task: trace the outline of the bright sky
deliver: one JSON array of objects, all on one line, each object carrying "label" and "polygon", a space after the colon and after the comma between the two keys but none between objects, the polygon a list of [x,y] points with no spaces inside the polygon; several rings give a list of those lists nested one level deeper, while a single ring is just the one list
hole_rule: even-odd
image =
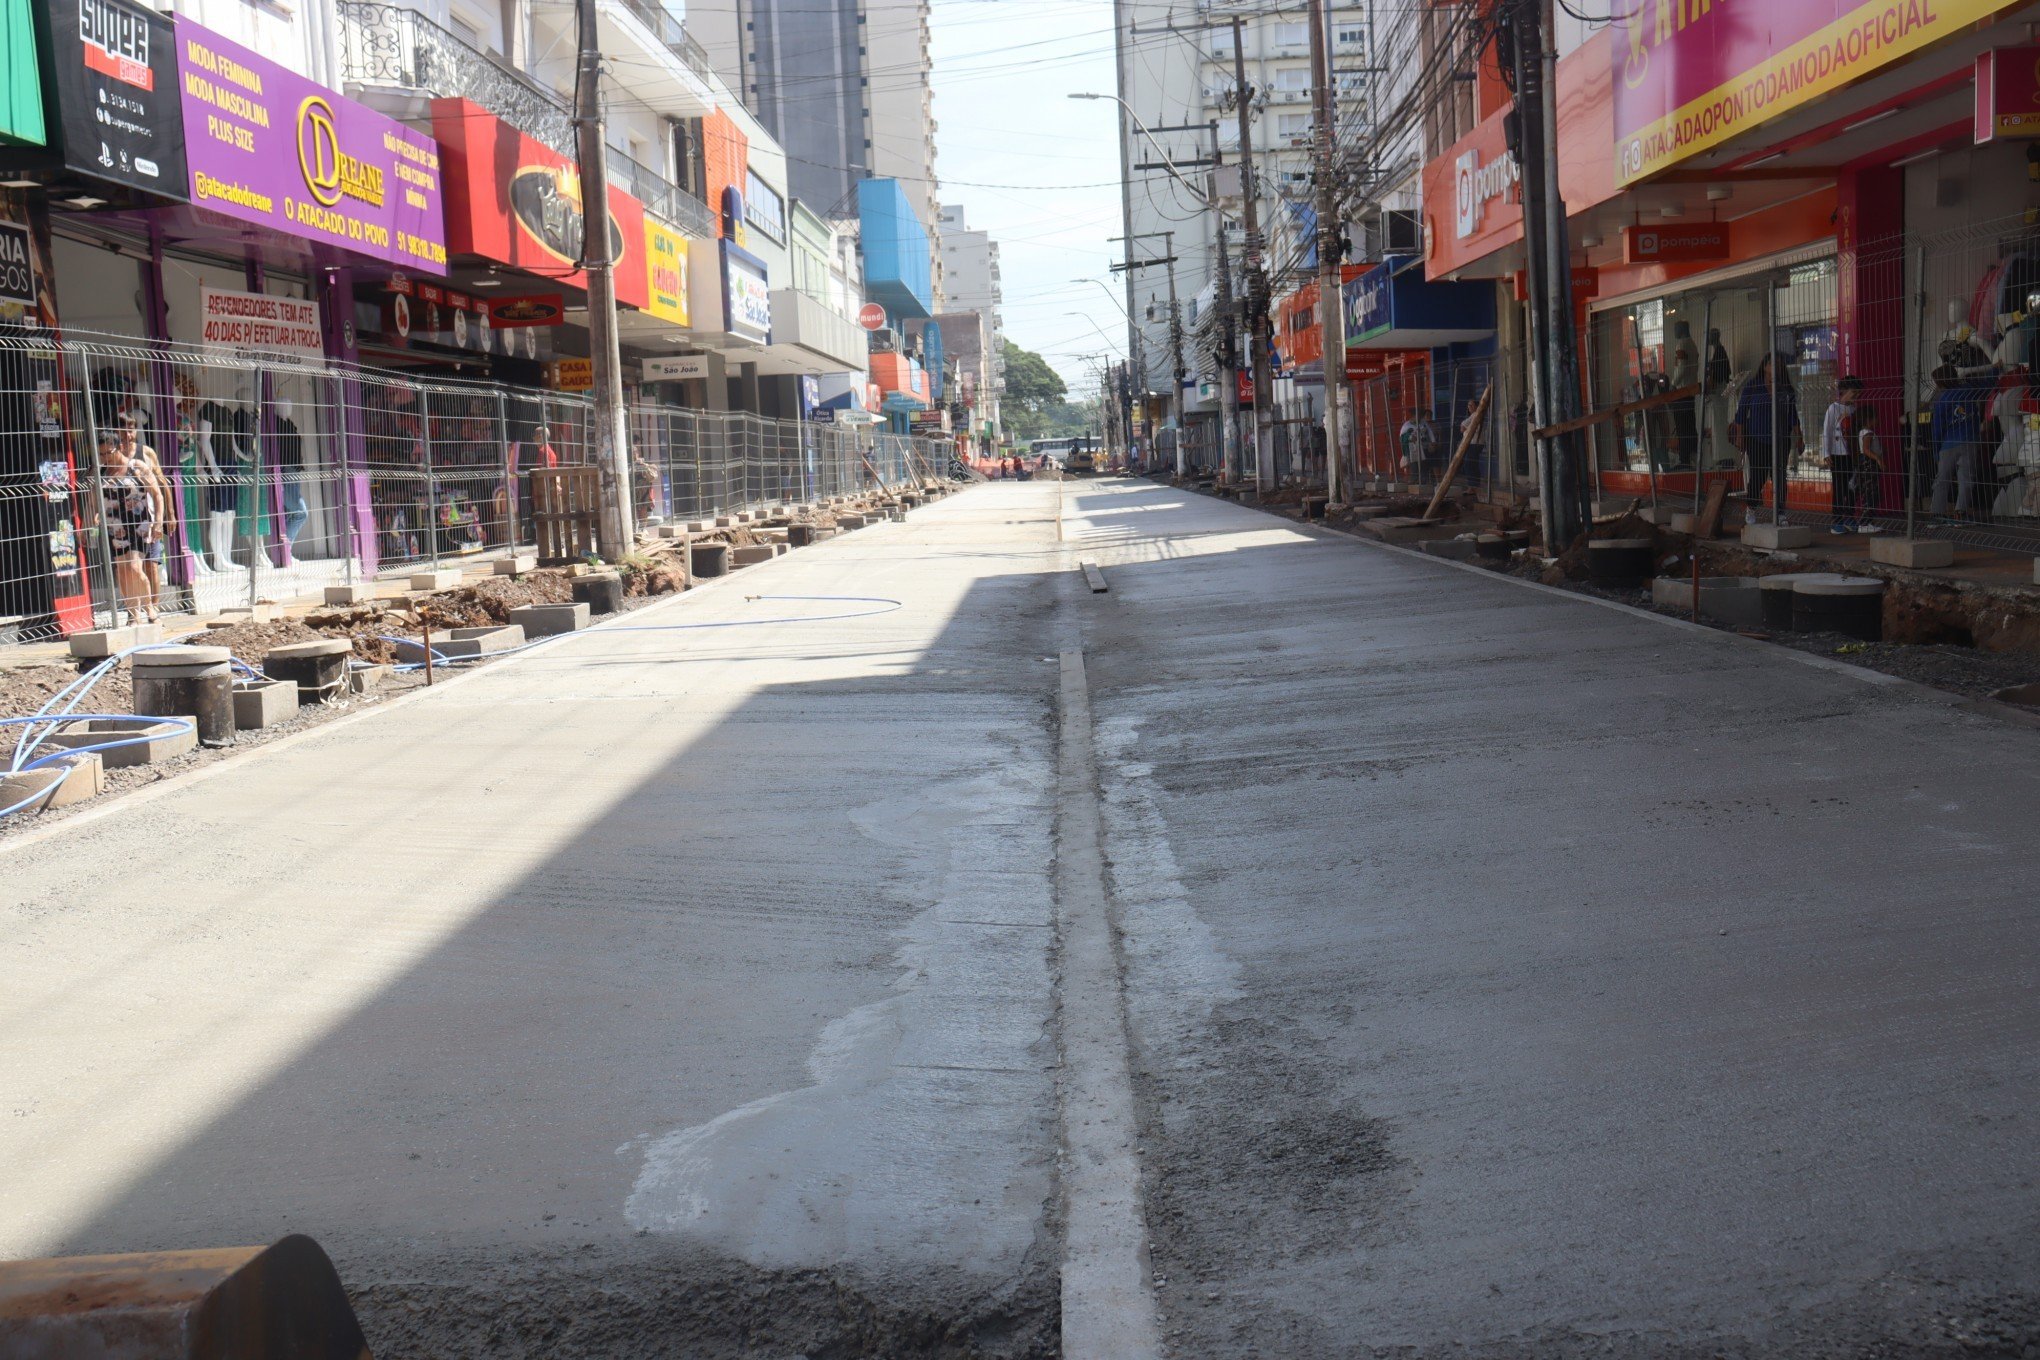
[{"label": "bright sky", "polygon": [[1083,357],[1125,354],[1124,286],[1108,268],[1121,227],[1116,105],[1108,101],[1071,101],[1069,92],[1115,92],[1111,0],[932,0],[934,105],[939,176],[944,204],[962,203],[970,228],[988,231],[1000,245],[1006,334],[1014,343],[1043,354],[1079,398],[1097,391]]}]

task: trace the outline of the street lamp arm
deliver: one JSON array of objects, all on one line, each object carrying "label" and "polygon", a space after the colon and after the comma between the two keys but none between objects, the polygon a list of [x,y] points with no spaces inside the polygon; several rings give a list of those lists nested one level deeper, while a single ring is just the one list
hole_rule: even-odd
[{"label": "street lamp arm", "polygon": [[1127,101],[1115,95],[1087,92],[1072,92],[1067,97],[1082,100],[1107,100],[1119,104],[1126,113],[1134,128],[1141,133],[1161,158],[1168,172],[1206,209],[1214,207],[1210,197],[1193,183],[1178,169],[1169,153],[1156,139]]}]

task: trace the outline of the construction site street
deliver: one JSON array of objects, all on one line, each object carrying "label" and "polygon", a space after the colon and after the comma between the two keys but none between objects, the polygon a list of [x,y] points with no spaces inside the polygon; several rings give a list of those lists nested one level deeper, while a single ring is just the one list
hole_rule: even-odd
[{"label": "construction site street", "polygon": [[2033,914],[2040,737],[1880,675],[1335,535],[1143,480],[994,483],[762,566],[0,846],[0,1258],[259,1243],[303,1231],[331,1252],[377,1356],[576,1357],[1920,1356],[2040,1355],[2039,923]]}]

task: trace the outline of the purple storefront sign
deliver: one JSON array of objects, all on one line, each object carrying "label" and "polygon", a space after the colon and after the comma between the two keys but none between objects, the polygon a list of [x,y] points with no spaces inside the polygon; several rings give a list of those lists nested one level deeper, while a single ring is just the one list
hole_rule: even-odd
[{"label": "purple storefront sign", "polygon": [[177,65],[193,203],[207,210],[399,266],[444,273],[447,260],[439,149],[435,140],[331,91],[186,19],[176,20]]}]

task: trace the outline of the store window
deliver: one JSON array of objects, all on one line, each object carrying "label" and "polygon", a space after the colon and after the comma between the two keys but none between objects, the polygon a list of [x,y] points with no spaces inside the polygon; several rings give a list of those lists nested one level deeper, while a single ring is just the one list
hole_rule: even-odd
[{"label": "store window", "polygon": [[[1597,311],[1590,330],[1592,400],[1596,409],[1698,387],[1698,394],[1596,427],[1596,465],[1604,472],[1675,474],[1738,469],[1747,474],[1751,450],[1772,450],[1789,480],[1826,480],[1817,453],[1820,418],[1835,390],[1837,271],[1833,256]],[[1764,428],[1732,431],[1744,393],[1768,352],[1774,355],[1782,394]],[[1773,410],[1757,401],[1748,410]]]}]

